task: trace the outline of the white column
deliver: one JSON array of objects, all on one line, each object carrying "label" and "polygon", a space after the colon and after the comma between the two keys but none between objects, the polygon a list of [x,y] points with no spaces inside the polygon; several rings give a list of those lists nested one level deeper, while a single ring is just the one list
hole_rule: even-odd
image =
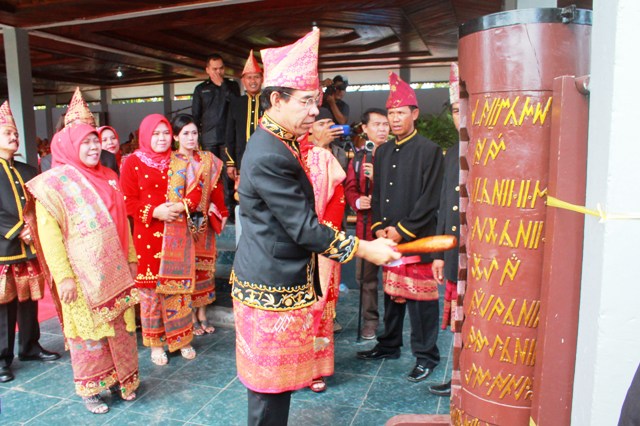
[{"label": "white column", "polygon": [[532,8],[553,8],[557,7],[557,0],[504,0],[503,10],[525,9]]},{"label": "white column", "polygon": [[20,137],[19,160],[37,166],[36,127],[35,120],[31,64],[27,31],[9,26],[3,26],[3,33],[7,79],[10,106],[14,116]]},{"label": "white column", "polygon": [[[621,404],[640,360],[640,280],[637,267],[639,260],[640,220],[614,220],[603,223],[592,217],[588,217],[585,224],[584,259],[572,418],[572,425],[617,425]],[[638,194],[640,147],[639,136],[640,104],[638,100],[637,70],[640,66],[640,60],[636,54],[640,31],[640,3],[636,0],[594,0],[594,7],[591,64],[591,86],[587,181],[587,205],[592,208],[600,204],[607,212],[640,214],[640,198]]]}]

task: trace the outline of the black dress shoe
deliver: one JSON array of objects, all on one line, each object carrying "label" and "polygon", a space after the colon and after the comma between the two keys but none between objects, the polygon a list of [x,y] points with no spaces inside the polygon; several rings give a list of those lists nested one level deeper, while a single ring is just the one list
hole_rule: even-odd
[{"label": "black dress shoe", "polygon": [[11,367],[0,367],[0,382],[3,383],[11,381],[14,379],[14,376],[10,368]]},{"label": "black dress shoe", "polygon": [[42,348],[39,353],[35,355],[22,356],[21,354],[19,357],[20,361],[52,361],[56,360],[60,358],[60,354],[48,351]]},{"label": "black dress shoe", "polygon": [[365,360],[374,360],[386,358],[393,359],[398,359],[400,356],[400,349],[393,351],[384,351],[377,347],[370,350],[357,352],[357,358]]},{"label": "black dress shoe", "polygon": [[429,368],[420,364],[416,364],[412,371],[411,371],[407,377],[408,380],[412,382],[417,382],[421,381],[425,379],[430,375],[433,370],[432,368]]},{"label": "black dress shoe", "polygon": [[443,384],[437,385],[433,385],[428,388],[429,392],[435,395],[440,396],[450,396],[451,394],[451,381],[447,381],[449,382]]}]

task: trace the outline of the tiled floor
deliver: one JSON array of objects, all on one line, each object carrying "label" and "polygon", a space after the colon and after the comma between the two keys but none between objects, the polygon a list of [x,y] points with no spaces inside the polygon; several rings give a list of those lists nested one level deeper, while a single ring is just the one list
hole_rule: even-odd
[{"label": "tiled floor", "polygon": [[[124,402],[117,399],[110,401],[111,410],[106,415],[93,415],[86,411],[79,397],[74,394],[69,353],[64,351],[62,335],[56,318],[42,324],[42,344],[45,348],[65,353],[61,359],[52,363],[22,362],[16,359],[12,367],[17,379],[0,385],[0,424],[5,425],[181,425],[246,425],[246,391],[235,375],[234,330],[218,328],[215,334],[196,338],[194,345],[199,356],[193,361],[186,361],[180,356],[172,357],[168,366],[159,368],[151,363],[149,349],[140,345],[140,375],[142,382],[136,402]],[[374,345],[371,341],[356,342],[358,292],[354,289],[353,270],[345,267],[343,276],[351,291],[341,294],[338,310],[338,320],[346,329],[336,336],[335,375],[327,378],[328,390],[320,395],[306,389],[293,393],[289,425],[382,425],[395,414],[424,413],[449,413],[449,398],[439,398],[428,393],[427,386],[450,378],[452,337],[450,331],[440,331],[438,344],[443,356],[440,365],[426,382],[414,384],[407,381],[405,376],[413,366],[414,360],[408,347],[404,346],[401,358],[396,360],[364,361],[355,358],[356,351],[368,349]],[[408,318],[405,323],[405,345],[409,342]]]}]

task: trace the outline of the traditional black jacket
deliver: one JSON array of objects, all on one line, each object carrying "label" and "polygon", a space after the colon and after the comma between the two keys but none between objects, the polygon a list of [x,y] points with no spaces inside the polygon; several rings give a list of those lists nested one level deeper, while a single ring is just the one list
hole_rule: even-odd
[{"label": "traditional black jacket", "polygon": [[[444,160],[444,176],[440,199],[440,204],[437,223],[436,235],[453,235],[459,239],[460,218],[459,205],[460,194],[459,177],[459,143],[457,143],[447,150]],[[435,253],[433,258],[445,260],[444,274],[445,278],[450,281],[457,282],[458,278],[458,247],[445,252]]]},{"label": "traditional black jacket", "polygon": [[240,203],[240,216],[242,231],[236,253],[231,278],[233,298],[248,306],[266,310],[283,311],[302,308],[315,302],[320,292],[316,276],[316,252],[339,262],[349,261],[357,251],[358,240],[319,223],[315,210],[314,191],[300,160],[296,138],[273,122],[266,114],[262,120],[262,125],[251,137],[245,152],[238,191]]},{"label": "traditional black jacket", "polygon": [[0,158],[0,264],[11,264],[23,262],[36,257],[35,248],[24,244],[18,236],[24,227],[23,209],[26,203],[25,189],[24,184],[37,175],[37,169],[29,165],[20,162],[7,160]]},{"label": "traditional black jacket", "polygon": [[226,165],[240,169],[242,160],[248,139],[259,126],[259,120],[264,111],[260,106],[260,96],[252,96],[244,95],[230,100],[229,107],[225,141],[226,143],[226,156],[225,161]]},{"label": "traditional black jacket", "polygon": [[[374,187],[372,195],[373,233],[389,226],[394,226],[405,242],[415,239],[434,235],[436,231],[437,212],[442,181],[442,170],[443,156],[439,146],[414,131],[411,135],[400,141],[385,143],[377,149],[374,161]],[[423,262],[430,262],[432,257],[423,254]]]}]

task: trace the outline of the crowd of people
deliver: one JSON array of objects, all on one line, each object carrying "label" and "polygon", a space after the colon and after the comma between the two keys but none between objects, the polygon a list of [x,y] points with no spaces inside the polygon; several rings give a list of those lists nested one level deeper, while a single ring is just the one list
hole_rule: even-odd
[{"label": "crowd of people", "polygon": [[[408,309],[411,323],[411,350],[417,361],[406,378],[414,382],[426,379],[440,362],[436,341],[440,320],[437,283],[456,281],[448,272],[457,261],[438,254],[401,257],[395,245],[451,231],[441,212],[455,209],[447,204],[457,161],[414,129],[420,109],[413,88],[391,72],[388,103],[367,109],[362,118],[363,143],[349,162],[338,142],[349,119],[349,107],[342,99],[348,82],[340,76],[321,83],[317,71],[319,35],[317,28],[290,46],[261,50],[264,71],[251,50],[241,76],[245,94],[225,75],[223,58],[214,54],[206,59],[207,80],[194,89],[192,115],[147,115],[131,138],[138,148],[123,153],[116,128],[97,126],[78,89],[38,170],[13,159],[19,145],[16,127],[7,101],[0,110],[0,178],[2,185],[0,256],[0,351],[0,382],[11,381],[16,319],[20,326],[19,359],[49,361],[60,357],[40,347],[36,307],[48,282],[71,358],[75,388],[90,413],[101,414],[110,410],[100,393],[107,390],[127,401],[134,401],[141,378],[138,371],[137,322],[153,363],[161,367],[169,364],[168,352],[176,352],[189,361],[197,356],[193,337],[216,332],[207,319],[206,309],[215,299],[216,237],[230,220],[241,226],[231,277],[238,377],[248,390],[248,422],[252,425],[286,425],[292,391],[307,387],[318,393],[328,389],[324,379],[334,373],[334,330],[342,264],[356,258],[356,280],[361,289],[362,339],[378,341],[372,349],[353,354],[363,360],[400,357],[403,318]],[[355,236],[345,231],[345,209],[351,208],[357,215]],[[384,293],[383,331],[379,332],[378,290],[381,276]],[[434,389],[437,394],[446,396],[446,389]]]}]

